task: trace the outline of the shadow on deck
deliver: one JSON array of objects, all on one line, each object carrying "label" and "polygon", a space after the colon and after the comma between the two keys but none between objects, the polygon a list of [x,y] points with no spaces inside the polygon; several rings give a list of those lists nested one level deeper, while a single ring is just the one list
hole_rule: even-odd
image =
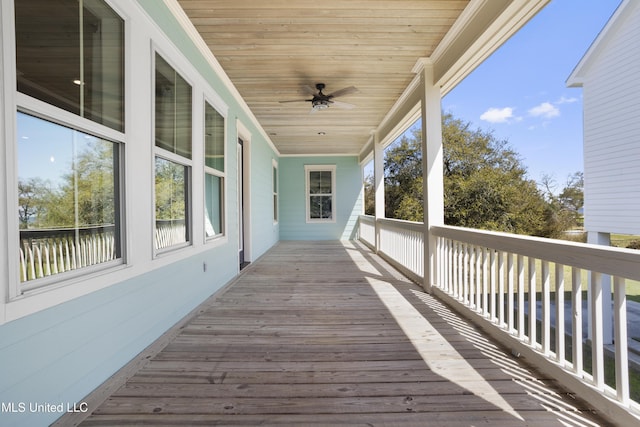
[{"label": "shadow on deck", "polygon": [[82,422],[82,426],[107,425],[309,425],[496,426],[599,426],[608,424],[592,413],[585,403],[561,390],[552,379],[543,378],[425,292],[357,242],[281,242],[255,263],[246,268],[233,284],[201,306],[193,315],[87,398],[92,414],[71,414],[60,421],[60,426]]}]

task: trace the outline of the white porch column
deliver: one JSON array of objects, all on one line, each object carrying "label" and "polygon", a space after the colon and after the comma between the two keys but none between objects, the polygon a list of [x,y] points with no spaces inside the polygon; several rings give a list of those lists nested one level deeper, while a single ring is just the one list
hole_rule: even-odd
[{"label": "white porch column", "polygon": [[378,218],[385,218],[384,169],[384,150],[380,141],[378,132],[373,132],[374,169],[375,213],[375,248],[377,253],[380,248],[380,239]]},{"label": "white porch column", "polygon": [[[604,346],[613,344],[613,316],[612,299],[611,276],[607,275],[602,275],[601,284],[603,312],[602,337]],[[587,243],[608,246],[611,244],[610,233],[605,233],[588,231],[587,236]],[[593,289],[591,281],[591,276],[589,276],[588,283],[588,291],[587,295],[588,303],[588,307],[592,307]],[[588,338],[593,340],[592,310],[588,310]]]},{"label": "white porch column", "polygon": [[423,59],[418,63],[416,72],[420,73],[421,81],[422,152],[424,219],[425,249],[424,254],[424,278],[423,287],[428,293],[437,279],[437,255],[436,240],[430,231],[432,226],[444,225],[443,167],[442,126],[441,103],[441,95],[440,88],[434,85],[433,65],[429,59]]}]

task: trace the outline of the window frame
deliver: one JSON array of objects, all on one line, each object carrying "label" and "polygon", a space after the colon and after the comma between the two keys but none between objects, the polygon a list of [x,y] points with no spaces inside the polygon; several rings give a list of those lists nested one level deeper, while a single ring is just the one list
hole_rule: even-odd
[{"label": "window frame", "polygon": [[[17,90],[16,32],[15,12],[13,2],[0,6],[0,18],[3,26],[2,43],[3,56],[0,60],[5,71],[3,85],[6,91],[0,99],[4,103],[0,107],[1,112],[4,108],[5,138],[12,143],[6,143],[7,175],[8,179],[7,216],[8,233],[7,246],[9,250],[7,258],[9,262],[8,271],[9,286],[5,302],[12,302],[24,297],[50,291],[78,283],[109,270],[122,269],[127,262],[125,175],[125,156],[127,140],[126,132],[127,128],[126,120],[128,116],[129,64],[127,53],[130,43],[130,27],[127,15],[109,0],[103,1],[122,21],[124,31],[122,43],[123,53],[123,131],[117,130],[109,126],[74,113],[21,92]],[[114,210],[119,257],[115,259],[62,272],[22,282],[20,279],[19,258],[15,245],[20,239],[19,221],[15,209],[18,204],[18,179],[17,116],[21,113],[113,143],[117,170],[114,174],[114,189],[116,196]]]},{"label": "window frame", "polygon": [[[227,233],[227,214],[226,210],[227,202],[227,145],[227,128],[228,122],[226,112],[226,108],[219,108],[220,102],[213,99],[206,95],[202,104],[202,112],[203,120],[202,127],[203,132],[202,143],[203,153],[202,157],[203,179],[203,186],[202,199],[203,207],[206,207],[206,175],[211,175],[222,179],[222,188],[220,212],[221,216],[221,232],[208,237],[206,231],[206,227],[203,233],[203,238],[205,244],[222,239],[226,239]],[[206,108],[207,104],[223,118],[223,171],[207,166],[206,161]],[[207,219],[205,214],[204,221]]]},{"label": "window frame", "polygon": [[[157,258],[162,255],[193,246],[194,242],[193,215],[193,180],[195,121],[195,100],[196,87],[189,74],[180,69],[172,59],[172,55],[165,54],[157,45],[151,49],[151,71],[152,75],[151,86],[153,90],[151,99],[152,151],[151,161],[152,165],[152,221],[151,225],[152,235],[153,258]],[[156,59],[159,55],[190,87],[191,91],[190,113],[191,115],[190,158],[188,158],[158,146],[156,140],[156,98],[155,93],[157,68]],[[156,207],[156,157],[186,167],[185,186],[185,241],[164,247],[158,249],[155,235],[157,226]]]},{"label": "window frame", "polygon": [[[336,203],[336,165],[305,165],[305,193],[306,215],[306,223],[335,223],[337,210]],[[311,218],[311,196],[327,196],[330,194],[311,194],[310,187],[311,182],[310,177],[311,172],[318,172],[316,171],[325,172],[331,172],[331,218]]]},{"label": "window frame", "polygon": [[[205,242],[203,214],[204,210],[203,192],[204,168],[199,167],[203,155],[201,145],[203,116],[202,99],[207,96],[213,106],[225,119],[225,171],[229,171],[230,149],[235,142],[228,139],[235,126],[246,130],[237,118],[231,118],[229,105],[218,92],[229,88],[228,84],[218,85],[218,69],[212,64],[214,75],[189,61],[185,55],[143,10],[127,0],[103,0],[124,22],[124,107],[125,129],[121,132],[17,92],[16,76],[14,0],[0,1],[0,131],[7,142],[0,147],[0,163],[4,169],[0,176],[0,188],[7,204],[0,208],[0,245],[6,256],[0,258],[0,325],[125,282],[146,273],[154,272],[177,261],[182,261],[229,245],[230,219],[228,209],[235,205],[229,201],[229,185],[233,185],[233,180],[225,180],[224,198],[226,225],[225,236]],[[16,115],[18,111],[87,133],[119,144],[119,206],[121,246],[121,259],[64,273],[41,279],[42,286],[24,293],[20,281],[19,251],[15,250],[19,239],[18,191],[17,134]],[[192,86],[192,167],[190,171],[191,244],[184,249],[163,252],[157,256],[154,250],[154,188],[155,166],[154,107],[153,100],[155,64],[153,59],[156,51]]]},{"label": "window frame", "polygon": [[272,183],[273,199],[272,203],[273,213],[273,225],[277,225],[279,222],[279,178],[278,163],[276,159],[272,159]]}]

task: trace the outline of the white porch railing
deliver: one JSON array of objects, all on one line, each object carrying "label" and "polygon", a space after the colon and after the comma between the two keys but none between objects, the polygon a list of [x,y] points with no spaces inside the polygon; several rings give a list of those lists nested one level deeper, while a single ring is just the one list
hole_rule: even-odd
[{"label": "white porch railing", "polygon": [[117,256],[114,225],[92,227],[60,229],[20,230],[20,239],[19,256],[20,264],[20,281],[24,282],[114,260]]},{"label": "white porch railing", "polygon": [[375,251],[376,248],[376,222],[374,216],[362,215],[359,218],[358,235],[360,240],[362,241]]},{"label": "white porch railing", "polygon": [[174,245],[183,244],[187,241],[186,236],[186,225],[184,220],[157,220],[155,230],[155,243],[156,249],[163,249]]},{"label": "white porch railing", "polygon": [[[562,375],[561,382],[570,387],[584,389],[589,396],[581,395],[603,411],[612,410],[612,405],[631,414],[640,415],[640,407],[630,398],[625,280],[640,280],[640,252],[631,250],[440,225],[430,230],[436,238],[436,283],[432,284],[441,295],[467,312],[467,316],[494,330],[515,349],[523,349],[530,358],[539,360],[555,374]],[[423,276],[424,227],[422,223],[383,219],[361,216],[359,238],[376,250],[376,231],[378,235],[377,251],[407,275],[422,284]],[[603,280],[611,276],[614,297],[613,312],[614,359],[605,356],[603,324],[607,324],[603,308]],[[583,293],[589,279],[591,283],[591,303],[583,313]],[[583,318],[591,317],[590,342],[583,342]],[[583,348],[592,353],[585,363]],[[572,314],[565,317],[565,300]],[[605,374],[615,379],[605,380]]]},{"label": "white porch railing", "polygon": [[[424,227],[422,223],[388,219],[376,219],[371,216],[362,215],[359,220],[359,238],[405,274],[413,280],[421,283],[424,270]],[[376,250],[376,239],[379,246]]]},{"label": "white porch railing", "polygon": [[[23,283],[69,271],[91,266],[115,260],[119,257],[116,241],[116,227],[112,225],[76,228],[56,229],[32,229],[20,230],[19,263],[20,281]],[[162,249],[186,242],[186,227],[183,220],[160,220],[156,222],[155,237],[156,249]]]}]

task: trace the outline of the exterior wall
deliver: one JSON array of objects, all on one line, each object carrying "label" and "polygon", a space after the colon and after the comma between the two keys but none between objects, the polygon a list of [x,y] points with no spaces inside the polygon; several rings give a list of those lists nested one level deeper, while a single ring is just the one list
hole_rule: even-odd
[{"label": "exterior wall", "polygon": [[595,232],[640,234],[640,167],[640,122],[638,118],[640,114],[640,75],[637,71],[640,67],[640,7],[638,2],[630,2],[625,12],[606,35],[584,72],[583,92],[584,96],[585,230]]},{"label": "exterior wall", "polygon": [[[333,240],[337,239],[346,240],[355,238],[355,227],[358,217],[363,211],[363,195],[362,174],[357,155],[348,157],[284,157],[280,159],[280,203],[281,211],[280,240]],[[306,223],[306,212],[305,165],[336,165],[336,221],[332,223]]]},{"label": "exterior wall", "polygon": [[[80,403],[82,399],[221,286],[236,274],[229,266],[236,266],[237,253],[220,248],[182,261],[9,323],[0,327],[0,378],[0,400],[3,404],[28,405],[25,413],[1,413],[2,425],[29,426],[48,425],[63,413],[30,412],[28,404],[63,404],[65,412],[67,404]],[[207,262],[207,272],[203,272],[202,263]]]},{"label": "exterior wall", "polygon": [[273,244],[279,240],[280,226],[280,221],[274,225],[273,216],[273,195],[272,186],[273,178],[272,174],[273,160],[279,161],[271,149],[264,144],[252,144],[251,151],[251,196],[252,200],[251,208],[252,216],[251,221],[252,257],[250,261],[254,260],[270,248]]},{"label": "exterior wall", "polygon": [[[128,80],[127,92],[133,89],[132,79],[146,88],[147,96],[128,97],[125,184],[126,261],[124,265],[83,276],[70,283],[59,283],[10,300],[8,290],[17,279],[4,268],[0,269],[0,383],[0,425],[47,425],[63,414],[52,411],[29,411],[29,404],[72,405],[98,386],[185,315],[235,277],[238,272],[238,227],[236,143],[240,124],[251,140],[251,192],[248,196],[255,214],[251,214],[251,258],[256,259],[279,239],[279,226],[272,221],[272,159],[278,160],[277,154],[230,89],[192,42],[163,2],[155,0],[108,0],[127,21],[129,72],[138,76]],[[158,46],[175,62],[197,76],[192,81],[197,93],[210,94],[226,107],[226,166],[225,191],[226,237],[205,244],[202,230],[194,234],[191,246],[155,256],[153,252],[153,161],[151,68],[152,46]],[[5,63],[0,71],[0,135],[12,135],[11,124],[15,119],[14,78],[5,78]],[[12,209],[3,207],[0,216],[0,235],[8,251],[0,250],[0,266],[12,266],[14,259],[6,255],[16,250],[11,238],[17,234],[13,229]],[[195,161],[202,152],[194,135],[193,198],[201,197],[203,172]],[[1,194],[13,188],[10,172],[5,173],[3,154],[0,181]],[[12,35],[2,29],[2,46],[10,45]],[[7,19],[7,2],[3,1],[0,10],[0,18]],[[203,221],[203,214],[194,210],[194,222]],[[8,141],[4,153],[13,154]],[[26,404],[26,411],[20,412],[20,404]]]}]

